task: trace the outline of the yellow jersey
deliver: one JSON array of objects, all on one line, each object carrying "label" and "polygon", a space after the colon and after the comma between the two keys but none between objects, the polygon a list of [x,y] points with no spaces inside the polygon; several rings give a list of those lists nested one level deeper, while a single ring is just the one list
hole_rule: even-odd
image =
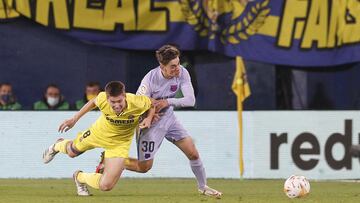
[{"label": "yellow jersey", "polygon": [[101,112],[101,115],[91,127],[91,131],[95,131],[94,135],[100,140],[104,142],[111,143],[111,145],[115,145],[121,143],[131,141],[134,131],[137,126],[139,122],[139,117],[144,113],[151,108],[151,100],[146,96],[135,95],[130,93],[126,93],[126,100],[127,106],[121,114],[116,114],[107,101],[107,97],[105,92],[100,92],[97,97],[95,103]]}]

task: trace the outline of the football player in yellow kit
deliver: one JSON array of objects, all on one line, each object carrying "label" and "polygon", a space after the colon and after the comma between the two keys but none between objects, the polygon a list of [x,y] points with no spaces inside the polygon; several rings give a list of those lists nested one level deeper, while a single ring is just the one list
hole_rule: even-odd
[{"label": "football player in yellow kit", "polygon": [[[59,128],[59,132],[65,132],[72,128],[82,116],[97,106],[101,112],[101,115],[91,127],[83,132],[78,134],[74,140],[59,138],[57,142],[46,149],[43,155],[43,159],[44,163],[49,163],[59,151],[73,158],[88,150],[95,148],[101,148],[105,149],[105,169],[103,174],[97,173],[87,173],[80,171],[75,171],[73,177],[77,187],[77,194],[81,196],[86,196],[90,195],[86,185],[105,191],[109,191],[115,186],[121,175],[125,167],[125,161],[127,157],[135,128],[139,125],[140,128],[146,128],[150,127],[155,111],[151,104],[151,100],[146,96],[140,96],[128,93],[125,93],[125,88],[124,84],[118,81],[112,81],[107,84],[105,88],[105,92],[101,92],[97,97],[91,100],[71,118],[63,122]],[[139,117],[147,112],[146,118],[139,124]]]}]

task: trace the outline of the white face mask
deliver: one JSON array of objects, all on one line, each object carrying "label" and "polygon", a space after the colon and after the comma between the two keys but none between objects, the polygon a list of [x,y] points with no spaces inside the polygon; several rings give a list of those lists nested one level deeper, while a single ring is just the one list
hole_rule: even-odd
[{"label": "white face mask", "polygon": [[47,99],[47,103],[51,106],[56,106],[59,102],[59,97],[48,97]]}]

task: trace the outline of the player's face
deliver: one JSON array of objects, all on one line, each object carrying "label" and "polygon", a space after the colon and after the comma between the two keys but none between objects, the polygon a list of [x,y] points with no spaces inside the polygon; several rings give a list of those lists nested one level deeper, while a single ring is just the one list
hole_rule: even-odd
[{"label": "player's face", "polygon": [[53,87],[49,87],[46,92],[46,96],[47,98],[50,97],[59,98],[60,96],[60,90],[57,88]]},{"label": "player's face", "polygon": [[12,87],[9,85],[2,85],[0,89],[0,95],[2,95],[11,94],[12,92]]},{"label": "player's face", "polygon": [[116,113],[120,113],[125,109],[126,105],[126,98],[125,94],[122,94],[118,96],[108,96],[108,98],[107,99],[111,107],[115,112]]},{"label": "player's face", "polygon": [[86,97],[88,101],[94,98],[98,95],[100,91],[100,87],[98,86],[87,86],[86,89],[86,93],[85,91]]},{"label": "player's face", "polygon": [[98,95],[98,94],[100,91],[100,87],[98,86],[87,86],[86,89],[86,95]]},{"label": "player's face", "polygon": [[177,58],[176,58],[172,60],[166,65],[161,64],[161,69],[163,74],[165,78],[170,79],[174,77],[178,77],[180,73],[180,60],[178,56]]}]

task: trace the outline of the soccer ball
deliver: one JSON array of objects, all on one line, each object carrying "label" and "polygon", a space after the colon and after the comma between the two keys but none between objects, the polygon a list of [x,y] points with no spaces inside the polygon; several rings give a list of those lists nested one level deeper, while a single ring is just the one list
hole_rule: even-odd
[{"label": "soccer ball", "polygon": [[286,195],[290,198],[300,198],[306,196],[310,191],[310,184],[309,182],[304,176],[292,175],[285,181],[284,186],[284,191]]}]

